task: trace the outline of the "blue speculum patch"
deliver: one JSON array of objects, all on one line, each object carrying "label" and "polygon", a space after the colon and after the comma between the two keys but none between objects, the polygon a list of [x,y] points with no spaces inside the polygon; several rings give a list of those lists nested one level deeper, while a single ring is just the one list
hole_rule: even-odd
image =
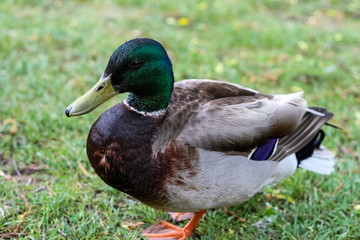
[{"label": "blue speculum patch", "polygon": [[278,142],[278,138],[270,138],[266,143],[259,147],[254,151],[250,157],[250,159],[258,161],[261,161],[269,159],[274,152],[276,148],[276,146]]}]

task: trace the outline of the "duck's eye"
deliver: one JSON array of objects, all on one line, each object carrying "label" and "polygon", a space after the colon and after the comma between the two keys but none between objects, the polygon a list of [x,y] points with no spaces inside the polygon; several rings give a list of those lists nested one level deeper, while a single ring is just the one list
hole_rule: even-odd
[{"label": "duck's eye", "polygon": [[133,60],[129,62],[128,65],[129,67],[134,69],[138,69],[142,64],[140,61],[136,60]]},{"label": "duck's eye", "polygon": [[98,91],[99,91],[103,89],[105,87],[101,85],[95,90]]}]

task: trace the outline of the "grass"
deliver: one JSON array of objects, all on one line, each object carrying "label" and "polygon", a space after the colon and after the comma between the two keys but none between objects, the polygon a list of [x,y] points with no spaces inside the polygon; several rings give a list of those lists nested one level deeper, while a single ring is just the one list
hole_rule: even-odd
[{"label": "grass", "polygon": [[[325,106],[336,114],[332,122],[346,128],[344,132],[327,127],[327,147],[337,154],[336,172],[328,176],[317,175],[300,169],[291,177],[274,187],[265,189],[246,203],[229,208],[209,210],[191,239],[360,239],[360,233],[360,177],[359,173],[360,75],[359,21],[360,3],[356,0],[287,1],[273,0],[241,1],[168,1],[164,0],[72,1],[5,0],[0,2],[0,85],[0,238],[37,239],[62,239],[65,235],[70,239],[138,239],[143,228],[169,216],[142,204],[130,197],[107,186],[96,176],[87,159],[85,148],[87,134],[92,124],[103,111],[123,98],[119,97],[112,100],[90,114],[81,117],[68,119],[64,114],[65,107],[92,86],[101,75],[113,50],[125,41],[135,37],[151,37],[163,43],[173,61],[176,80],[187,78],[209,78],[229,81],[269,93],[287,93],[304,90],[309,105]],[[231,215],[230,210],[241,216],[245,221]]]}]

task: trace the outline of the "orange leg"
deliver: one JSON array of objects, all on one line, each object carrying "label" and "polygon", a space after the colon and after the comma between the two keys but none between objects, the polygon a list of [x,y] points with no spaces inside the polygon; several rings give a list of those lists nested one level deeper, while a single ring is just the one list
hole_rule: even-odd
[{"label": "orange leg", "polygon": [[142,235],[149,238],[150,239],[154,239],[154,238],[158,239],[165,238],[175,238],[180,240],[184,240],[192,235],[199,223],[199,222],[204,214],[205,214],[206,210],[201,210],[203,211],[196,212],[189,222],[182,228],[176,226],[170,223],[164,221],[160,222],[163,227],[168,229],[170,230],[169,232],[159,233],[143,233]]}]

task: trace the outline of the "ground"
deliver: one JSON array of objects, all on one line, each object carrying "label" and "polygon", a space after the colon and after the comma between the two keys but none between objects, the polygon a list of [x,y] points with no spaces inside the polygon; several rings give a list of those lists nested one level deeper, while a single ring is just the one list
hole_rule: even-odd
[{"label": "ground", "polygon": [[318,175],[301,169],[277,186],[266,188],[246,203],[226,209],[215,209],[207,212],[192,239],[360,239],[360,170],[359,166],[360,84],[360,56],[359,39],[360,4],[358,0],[331,0],[309,1],[288,0],[204,1],[131,0],[117,1],[70,1],[2,0],[0,4],[0,103],[0,238],[41,239],[137,239],[142,230],[161,219],[170,219],[165,213],[150,208],[104,184],[95,174],[87,160],[85,145],[88,131],[97,117],[110,106],[120,101],[123,97],[115,98],[88,115],[68,119],[63,112],[71,102],[90,88],[101,76],[111,53],[123,42],[136,37],[149,37],[160,41],[168,51],[173,63],[176,80],[187,78],[207,78],[229,81],[269,93],[285,93],[304,91],[309,105],[324,106],[336,114],[331,122],[344,128],[343,132],[329,127],[324,127],[327,137],[325,145],[336,154],[337,163],[335,172],[329,176]]}]

